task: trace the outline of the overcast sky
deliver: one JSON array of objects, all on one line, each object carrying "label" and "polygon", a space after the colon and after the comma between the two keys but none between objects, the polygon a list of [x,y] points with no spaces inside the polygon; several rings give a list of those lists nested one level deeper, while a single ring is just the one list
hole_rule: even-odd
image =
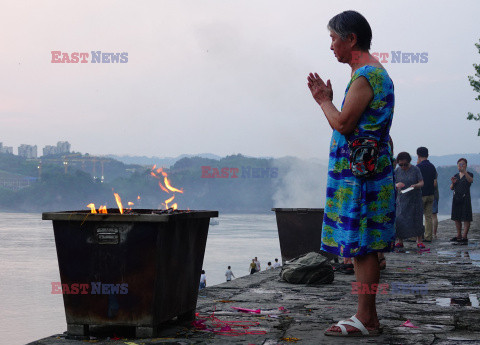
[{"label": "overcast sky", "polygon": [[[23,143],[42,147],[63,140],[69,140],[73,150],[93,154],[119,154],[161,156],[210,152],[221,156],[239,153],[254,156],[294,156],[327,158],[331,131],[319,106],[314,102],[306,85],[306,75],[313,70],[332,82],[335,103],[339,108],[350,76],[350,66],[337,62],[329,48],[330,40],[326,26],[330,18],[343,10],[354,9],[366,16],[373,30],[372,52],[388,52],[390,56],[384,65],[395,84],[396,105],[392,133],[396,151],[405,150],[413,153],[418,146],[428,146],[432,155],[479,152],[480,138],[476,136],[480,123],[466,120],[467,111],[480,112],[480,105],[466,77],[474,74],[473,63],[480,63],[480,57],[474,44],[480,39],[478,19],[480,1],[347,1],[335,2],[279,0],[105,1],[4,1],[0,15],[0,40],[2,49],[0,69],[0,143],[16,147]],[[128,63],[92,64],[90,55],[87,63],[51,63],[52,51],[83,52],[128,53]],[[392,63],[391,51],[428,54],[428,63]]]}]

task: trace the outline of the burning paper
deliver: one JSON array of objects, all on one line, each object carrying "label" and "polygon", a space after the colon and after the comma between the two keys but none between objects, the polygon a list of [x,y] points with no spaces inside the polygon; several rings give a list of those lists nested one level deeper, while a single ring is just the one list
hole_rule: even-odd
[{"label": "burning paper", "polygon": [[120,213],[123,214],[123,207],[122,205],[120,196],[116,193],[114,193],[114,194]]},{"label": "burning paper", "polygon": [[86,206],[88,207],[91,209],[91,213],[97,213],[97,212],[95,208],[95,204],[91,203]]},{"label": "burning paper", "polygon": [[[168,175],[164,170],[163,172],[163,168],[156,168],[156,165],[154,165],[151,170],[150,175],[158,179],[159,180],[158,184],[161,189],[165,192],[169,194],[172,193],[183,193],[183,190],[181,189],[176,188],[172,186],[169,179],[168,180]],[[174,200],[175,196],[176,195],[174,195],[166,200],[165,201],[165,206],[167,210],[169,207],[169,203],[170,203]],[[177,203],[173,203],[171,207],[172,209],[176,210],[178,207]],[[162,182],[162,176],[163,178],[163,185]]]}]

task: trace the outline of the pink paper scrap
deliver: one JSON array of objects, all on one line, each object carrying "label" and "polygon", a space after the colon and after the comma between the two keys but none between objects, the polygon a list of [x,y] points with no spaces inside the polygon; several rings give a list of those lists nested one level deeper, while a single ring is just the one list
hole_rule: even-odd
[{"label": "pink paper scrap", "polygon": [[242,308],[236,307],[230,307],[241,312],[252,313],[259,313],[257,314],[261,313],[261,309],[257,309],[257,310]]},{"label": "pink paper scrap", "polygon": [[406,322],[401,325],[401,326],[405,327],[414,328],[420,328],[416,326],[411,323],[410,320],[407,320]]}]

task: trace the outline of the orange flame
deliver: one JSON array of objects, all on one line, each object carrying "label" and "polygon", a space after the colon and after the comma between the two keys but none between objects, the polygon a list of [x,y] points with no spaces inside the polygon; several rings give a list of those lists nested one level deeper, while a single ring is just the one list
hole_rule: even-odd
[{"label": "orange flame", "polygon": [[135,204],[132,202],[128,202],[128,206],[132,206]]},{"label": "orange flame", "polygon": [[[183,190],[179,189],[176,188],[172,186],[168,178],[168,174],[164,171],[163,172],[163,168],[156,168],[156,165],[154,165],[151,170],[150,175],[160,180],[161,178],[159,175],[161,173],[163,177],[164,186],[161,181],[158,182],[159,187],[165,192],[169,194],[173,192],[183,193]],[[173,200],[175,196],[173,196],[166,200],[165,199],[165,204],[167,210],[169,208],[168,205]],[[175,211],[178,207],[177,203],[176,203],[171,206]],[[140,197],[137,198],[140,199]]]},{"label": "orange flame", "polygon": [[96,214],[94,213],[98,213],[97,212],[95,208],[95,204],[91,203],[86,206],[88,207],[91,209],[91,213]]},{"label": "orange flame", "polygon": [[172,197],[166,200],[165,201],[166,209],[170,208],[168,207],[168,203],[170,203],[175,197],[176,196],[172,196]]},{"label": "orange flame", "polygon": [[137,197],[137,200],[140,200],[141,199],[139,194]]},{"label": "orange flame", "polygon": [[176,192],[183,193],[183,191],[176,188],[172,187],[167,177],[165,175],[164,180],[164,182],[167,188],[173,192]]},{"label": "orange flame", "polygon": [[158,184],[161,189],[167,193],[169,193],[169,190],[164,187],[159,180]]},{"label": "orange flame", "polygon": [[120,213],[123,214],[123,207],[122,205],[120,196],[116,193],[114,193],[114,194]]},{"label": "orange flame", "polygon": [[98,213],[103,214],[107,214],[107,209],[105,205],[101,205],[99,208]]}]

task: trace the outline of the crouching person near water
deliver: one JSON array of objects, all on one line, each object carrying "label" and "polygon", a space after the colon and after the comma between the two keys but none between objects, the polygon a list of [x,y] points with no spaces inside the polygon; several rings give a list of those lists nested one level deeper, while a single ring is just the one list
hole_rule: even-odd
[{"label": "crouching person near water", "polygon": [[[346,11],[332,18],[328,25],[332,42],[330,47],[339,62],[348,64],[351,68],[351,76],[340,112],[332,103],[333,93],[331,84],[329,80],[325,83],[319,75],[311,73],[308,77],[308,86],[315,100],[320,106],[333,131],[330,148],[325,213],[323,223],[321,249],[335,255],[354,258],[355,274],[357,283],[367,287],[370,292],[379,282],[379,267],[378,252],[392,252],[395,241],[395,196],[391,147],[388,143],[394,105],[394,89],[392,81],[384,68],[369,52],[372,35],[368,21],[356,11]],[[376,309],[376,294],[358,294],[358,307],[355,315],[328,328],[324,334],[334,336],[368,336],[381,334],[381,330]],[[350,168],[349,147],[348,142],[363,137],[375,139],[378,144],[378,163],[373,176],[368,178],[356,177]]]}]

